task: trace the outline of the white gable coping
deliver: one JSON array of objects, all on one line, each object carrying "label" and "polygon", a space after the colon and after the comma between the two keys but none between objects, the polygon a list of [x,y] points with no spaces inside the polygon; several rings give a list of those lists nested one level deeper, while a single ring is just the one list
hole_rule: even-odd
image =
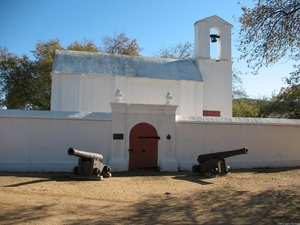
[{"label": "white gable coping", "polygon": [[197,24],[199,22],[206,22],[210,20],[217,20],[221,22],[225,25],[227,25],[231,27],[232,27],[234,26],[220,17],[216,15],[212,15],[214,16],[207,17],[203,19],[199,20],[193,24]]}]

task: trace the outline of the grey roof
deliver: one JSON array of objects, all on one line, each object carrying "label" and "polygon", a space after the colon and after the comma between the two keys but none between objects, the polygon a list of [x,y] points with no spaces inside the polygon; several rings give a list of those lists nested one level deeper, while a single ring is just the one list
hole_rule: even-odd
[{"label": "grey roof", "polygon": [[201,75],[194,61],[192,60],[182,60],[174,59],[156,58],[136,56],[135,57],[122,55],[101,53],[93,53],[76,51],[56,50],[53,68],[53,73],[82,74],[109,76],[143,77],[148,78],[168,79],[175,80],[193,80],[202,82],[203,80]]}]

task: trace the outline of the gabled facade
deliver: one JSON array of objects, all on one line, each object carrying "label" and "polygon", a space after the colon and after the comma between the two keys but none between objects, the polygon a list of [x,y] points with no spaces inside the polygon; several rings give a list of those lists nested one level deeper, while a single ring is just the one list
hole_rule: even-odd
[{"label": "gabled facade", "polygon": [[203,80],[194,60],[189,60],[162,59],[143,57],[133,57],[121,55],[67,51],[57,51],[52,76],[53,81],[52,86],[51,110],[58,111],[82,111],[105,112],[111,112],[110,103],[115,101],[115,93],[119,88],[123,95],[122,101],[127,103],[142,104],[159,104],[164,105],[166,102],[166,96],[169,91],[174,97],[173,104],[180,106],[177,113],[185,115],[198,115],[202,113],[203,107],[202,99],[203,91]]},{"label": "gabled facade", "polygon": [[[70,51],[56,51],[52,75],[51,111],[78,111],[111,112],[110,102],[116,102],[115,95],[122,93],[122,102],[130,104],[154,104],[158,105],[171,104],[177,105],[176,115],[203,116],[212,116],[231,117],[232,112],[231,79],[232,74],[231,49],[231,25],[217,16],[212,16],[195,23],[195,42],[193,59],[187,60],[168,59],[144,57],[137,57],[99,53],[93,53]],[[211,43],[218,45],[218,53],[220,57],[216,60],[210,58],[210,29],[215,29],[218,33],[218,43]]]}]

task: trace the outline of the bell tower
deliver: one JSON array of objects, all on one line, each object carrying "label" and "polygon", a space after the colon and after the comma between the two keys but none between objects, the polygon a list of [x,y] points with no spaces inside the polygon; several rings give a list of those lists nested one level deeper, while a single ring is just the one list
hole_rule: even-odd
[{"label": "bell tower", "polygon": [[[232,117],[232,72],[231,49],[231,31],[232,25],[227,22],[218,16],[215,15],[198,21],[194,24],[194,45],[193,60],[195,60],[204,82],[203,91],[203,116],[211,116]],[[212,51],[216,54],[212,57]]]},{"label": "bell tower", "polygon": [[[231,31],[232,25],[227,22],[219,17],[215,15],[198,21],[194,25],[194,46],[193,59],[196,60],[200,58],[203,59],[211,59],[210,52],[211,45],[214,44],[218,46],[218,56],[217,60],[222,60],[231,61]],[[215,33],[211,33],[211,29],[215,31]]]}]

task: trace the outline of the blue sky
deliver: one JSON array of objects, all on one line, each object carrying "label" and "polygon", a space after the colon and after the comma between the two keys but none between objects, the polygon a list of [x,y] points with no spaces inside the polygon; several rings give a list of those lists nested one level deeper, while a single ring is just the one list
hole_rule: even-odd
[{"label": "blue sky", "polygon": [[[241,15],[241,6],[237,4],[238,0],[217,0],[213,1],[203,0],[25,0],[0,0],[0,45],[7,47],[9,51],[19,55],[24,54],[30,55],[30,50],[34,50],[37,40],[47,41],[58,37],[65,48],[74,41],[82,41],[86,38],[94,41],[97,46],[102,46],[101,38],[105,36],[112,36],[116,33],[124,32],[129,38],[136,38],[143,50],[140,55],[147,56],[153,56],[160,48],[175,45],[181,42],[194,42],[194,22],[213,15],[217,15],[233,25],[232,34],[232,44],[233,68],[237,69],[244,73],[248,71],[245,63],[237,61],[239,54],[235,47],[240,24],[233,18]],[[279,91],[281,87],[285,85],[281,78],[289,75],[292,70],[292,62],[287,63],[281,63],[269,68],[263,68],[258,75],[247,74],[242,76],[243,86],[250,97],[259,97],[271,95],[272,91]],[[251,1],[241,0],[242,4],[252,5]]]}]

